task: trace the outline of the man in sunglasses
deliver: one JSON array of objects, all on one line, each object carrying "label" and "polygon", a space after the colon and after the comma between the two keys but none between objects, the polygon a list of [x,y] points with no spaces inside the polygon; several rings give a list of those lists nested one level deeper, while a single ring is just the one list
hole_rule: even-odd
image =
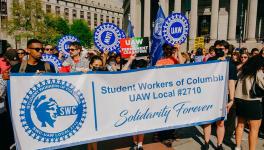
[{"label": "man in sunglasses", "polygon": [[44,51],[43,47],[42,42],[36,39],[32,39],[27,42],[27,48],[26,50],[28,54],[28,60],[24,60],[20,63],[14,66],[11,70],[12,73],[36,73],[51,72],[55,73],[55,68],[49,65],[51,64],[41,61],[42,55]]},{"label": "man in sunglasses", "polygon": [[78,72],[82,71],[83,72],[87,72],[89,69],[89,62],[87,58],[84,57],[86,56],[81,55],[82,49],[82,47],[79,42],[72,42],[69,46],[69,51],[70,57],[68,57],[63,63],[60,72]]}]

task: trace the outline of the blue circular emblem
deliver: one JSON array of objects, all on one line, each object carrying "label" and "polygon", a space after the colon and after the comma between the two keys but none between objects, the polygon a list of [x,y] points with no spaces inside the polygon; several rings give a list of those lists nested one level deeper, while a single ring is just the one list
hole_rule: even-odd
[{"label": "blue circular emblem", "polygon": [[188,20],[185,16],[180,13],[174,13],[172,14],[166,18],[163,24],[162,29],[162,34],[164,38],[167,43],[173,45],[179,43],[177,44],[181,44],[184,43],[187,38],[187,37],[189,33],[189,24]]},{"label": "blue circular emblem", "polygon": [[119,51],[120,49],[120,44],[119,40],[126,37],[124,31],[119,28],[119,27],[112,23],[103,23],[95,29],[94,34],[94,42],[96,47],[101,51],[107,50],[112,51]]},{"label": "blue circular emblem", "polygon": [[80,90],[76,89],[76,87],[70,83],[66,81],[54,79],[49,79],[40,82],[32,87],[27,93],[22,102],[20,112],[20,116],[22,125],[26,133],[34,139],[39,141],[51,143],[52,142],[58,142],[63,141],[71,137],[78,132],[85,120],[87,113],[87,108],[85,100],[83,95]]},{"label": "blue circular emblem", "polygon": [[55,68],[57,72],[62,66],[62,62],[55,56],[50,54],[42,54],[42,59],[41,60],[46,62],[50,62]]},{"label": "blue circular emblem", "polygon": [[67,35],[63,36],[60,40],[59,38],[57,49],[58,47],[58,50],[64,53],[67,58],[70,54],[69,53],[69,49],[68,51],[69,47],[69,44],[72,42],[79,41],[78,38],[75,37],[71,35]]}]

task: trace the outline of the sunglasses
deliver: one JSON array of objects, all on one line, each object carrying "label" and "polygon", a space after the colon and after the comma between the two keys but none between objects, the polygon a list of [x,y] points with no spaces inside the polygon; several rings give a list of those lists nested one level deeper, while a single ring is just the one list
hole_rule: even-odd
[{"label": "sunglasses", "polygon": [[28,49],[33,49],[38,52],[41,51],[43,52],[44,50],[44,48],[30,48]]},{"label": "sunglasses", "polygon": [[45,48],[45,51],[53,51],[55,49],[51,48]]},{"label": "sunglasses", "polygon": [[23,52],[19,53],[17,53],[18,55],[21,54],[26,54]]},{"label": "sunglasses", "polygon": [[249,57],[244,56],[246,57],[240,57],[243,58],[247,59]]},{"label": "sunglasses", "polygon": [[77,49],[67,49],[70,51],[79,50]]}]

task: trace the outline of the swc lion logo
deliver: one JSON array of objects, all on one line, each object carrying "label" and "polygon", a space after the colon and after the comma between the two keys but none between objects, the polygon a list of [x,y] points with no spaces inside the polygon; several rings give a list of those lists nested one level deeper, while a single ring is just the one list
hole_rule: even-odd
[{"label": "swc lion logo", "polygon": [[59,142],[67,139],[76,134],[81,127],[86,117],[87,113],[87,109],[85,100],[82,93],[74,86],[72,84],[62,80],[51,79],[40,82],[32,87],[26,95],[21,105],[20,114],[21,121],[24,128],[28,135],[39,141],[46,142]]}]

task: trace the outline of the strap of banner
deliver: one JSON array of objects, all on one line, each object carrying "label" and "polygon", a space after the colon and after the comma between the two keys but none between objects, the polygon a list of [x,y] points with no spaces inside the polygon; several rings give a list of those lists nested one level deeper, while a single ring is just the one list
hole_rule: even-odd
[{"label": "strap of banner", "polygon": [[45,71],[47,72],[51,72],[50,64],[47,62],[46,61],[44,65],[45,67]]},{"label": "strap of banner", "polygon": [[25,72],[27,65],[27,61],[25,60],[23,60],[20,66],[19,73],[25,73]]}]

